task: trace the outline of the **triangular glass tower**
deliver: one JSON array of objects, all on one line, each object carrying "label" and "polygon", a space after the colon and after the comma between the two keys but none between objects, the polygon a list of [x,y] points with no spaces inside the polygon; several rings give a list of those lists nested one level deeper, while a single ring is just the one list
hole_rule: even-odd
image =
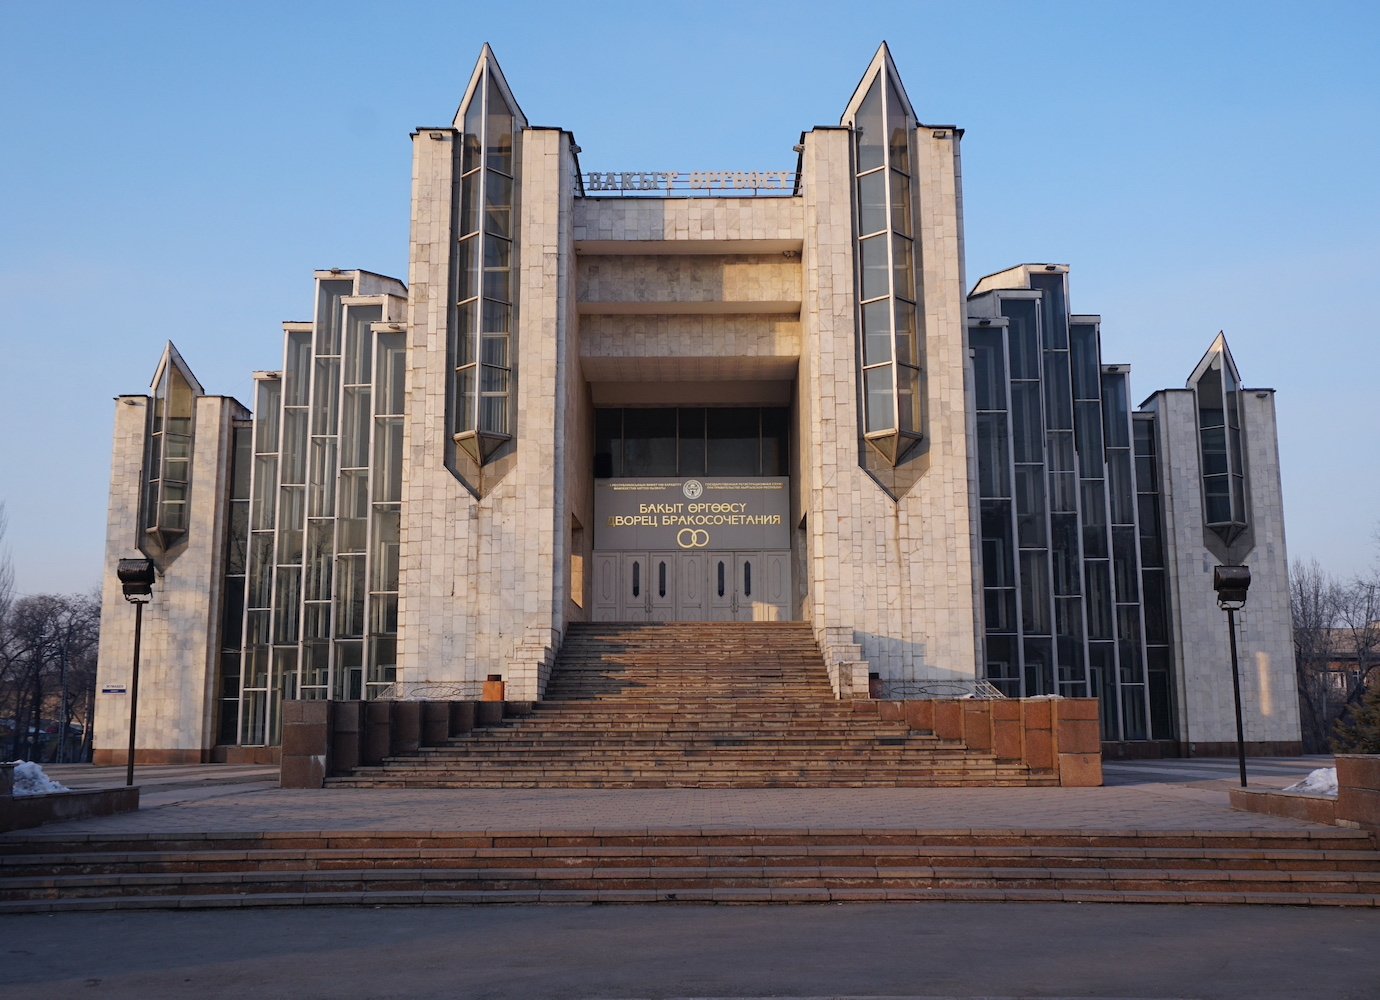
[{"label": "triangular glass tower", "polygon": [[[916,117],[887,47],[883,41],[844,112],[840,124],[853,129],[854,210],[859,311],[857,345],[859,361],[858,392],[865,444],[888,467],[897,467],[923,435],[923,322],[917,278],[919,261],[916,244],[917,186],[913,181]],[[861,456],[865,465],[877,459]]]},{"label": "triangular glass tower", "polygon": [[485,44],[453,122],[462,135],[454,201],[456,208],[453,304],[450,338],[454,372],[451,409],[453,442],[478,466],[484,465],[499,447],[513,439],[515,399],[517,231],[515,211],[521,131],[528,124],[511,93],[490,47]]},{"label": "triangular glass tower", "polygon": [[195,400],[205,391],[170,340],[166,346],[151,382],[151,403],[144,470],[144,496],[141,520],[145,538],[156,546],[159,556],[185,538],[189,523],[188,509],[195,424]]},{"label": "triangular glass tower", "polygon": [[1230,546],[1248,527],[1246,475],[1240,398],[1241,378],[1223,333],[1219,333],[1188,379],[1187,387],[1195,393],[1205,526]]}]

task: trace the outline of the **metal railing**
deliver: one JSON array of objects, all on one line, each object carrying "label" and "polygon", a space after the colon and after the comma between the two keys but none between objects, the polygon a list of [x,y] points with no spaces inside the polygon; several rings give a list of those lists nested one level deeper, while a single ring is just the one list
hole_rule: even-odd
[{"label": "metal railing", "polygon": [[882,680],[880,700],[964,699],[1006,699],[1006,695],[988,681],[981,679],[955,679],[951,680]]},{"label": "metal railing", "polygon": [[373,695],[373,700],[406,701],[477,701],[481,697],[483,681],[443,682],[419,681],[413,682],[399,681],[378,688]]}]

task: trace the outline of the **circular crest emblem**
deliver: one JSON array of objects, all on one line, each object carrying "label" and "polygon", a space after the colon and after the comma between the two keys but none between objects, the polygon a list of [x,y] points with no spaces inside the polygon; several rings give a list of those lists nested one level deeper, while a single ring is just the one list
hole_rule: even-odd
[{"label": "circular crest emblem", "polygon": [[683,491],[684,495],[687,499],[694,500],[698,499],[703,493],[704,488],[702,482],[692,479],[685,482],[683,486]]}]

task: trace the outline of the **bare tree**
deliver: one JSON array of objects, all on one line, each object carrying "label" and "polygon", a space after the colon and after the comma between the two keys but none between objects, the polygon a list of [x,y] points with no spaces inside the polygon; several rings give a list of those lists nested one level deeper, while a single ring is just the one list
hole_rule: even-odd
[{"label": "bare tree", "polygon": [[[0,500],[0,629],[3,629],[3,623],[7,618],[13,598],[14,576],[12,558],[4,541],[7,531],[7,515],[4,503]],[[0,630],[0,642],[3,642],[3,632]]]},{"label": "bare tree", "polygon": [[1326,573],[1314,559],[1291,567],[1290,590],[1303,742],[1308,752],[1327,752],[1339,721],[1345,722],[1362,709],[1368,689],[1380,682],[1380,567],[1345,583]]},{"label": "bare tree", "polygon": [[1368,692],[1380,678],[1380,570],[1358,578],[1341,589],[1335,645],[1337,656],[1333,669],[1343,678],[1343,701],[1338,714],[1342,721],[1351,720],[1362,710]]},{"label": "bare tree", "polygon": [[[15,596],[13,563],[4,544],[6,513],[0,502],[0,757],[68,761],[88,758],[93,711],[100,610],[99,594]],[[72,738],[79,725],[81,737]]]},{"label": "bare tree", "polygon": [[[59,672],[58,698],[52,716],[59,722],[60,734],[54,759],[62,762],[88,759],[93,725],[101,604],[98,592],[82,595],[69,595],[65,597],[58,624],[59,630],[57,647]],[[71,737],[74,724],[80,727],[80,738],[74,742]]]},{"label": "bare tree", "polygon": [[1293,564],[1290,575],[1290,593],[1303,745],[1306,752],[1326,752],[1333,724],[1343,708],[1344,698],[1336,689],[1332,670],[1334,638],[1339,617],[1340,587],[1315,560]]},{"label": "bare tree", "polygon": [[[90,727],[89,708],[95,684],[95,661],[99,630],[99,602],[91,595],[45,595],[26,596],[12,602],[6,617],[6,639],[0,664],[0,703],[9,727],[9,757],[27,759],[68,760],[81,753]],[[79,715],[83,718],[83,739],[74,743],[70,737],[71,725]]]},{"label": "bare tree", "polygon": [[14,678],[16,652],[11,633],[11,616],[13,601],[14,576],[12,560],[4,541],[7,528],[7,516],[3,502],[0,502],[0,740],[5,740],[18,730],[8,692]]}]

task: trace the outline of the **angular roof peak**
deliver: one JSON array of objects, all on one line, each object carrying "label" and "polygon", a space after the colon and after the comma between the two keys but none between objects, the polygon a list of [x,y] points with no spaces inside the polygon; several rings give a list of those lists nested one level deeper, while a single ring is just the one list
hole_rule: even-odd
[{"label": "angular roof peak", "polygon": [[866,70],[840,118],[840,125],[851,127],[860,105],[877,76],[884,73],[889,81],[904,110],[912,120],[918,120],[914,108],[909,99],[891,56],[888,44],[883,40]]},{"label": "angular roof peak", "polygon": [[165,372],[169,365],[176,367],[189,384],[194,394],[198,396],[205,395],[204,389],[171,340],[168,340],[159,361],[150,384],[150,389],[155,392]]},{"label": "angular roof peak", "polygon": [[529,123],[512,94],[496,57],[489,44],[485,41],[453,120],[453,128],[462,129],[464,113],[475,94],[487,68],[492,81],[514,114],[516,128],[526,128]]},{"label": "angular roof peak", "polygon": [[1221,358],[1225,367],[1229,370],[1236,384],[1241,386],[1241,376],[1228,345],[1224,332],[1220,330],[1190,375],[1186,383],[1187,388],[1193,388],[1217,358]]}]

